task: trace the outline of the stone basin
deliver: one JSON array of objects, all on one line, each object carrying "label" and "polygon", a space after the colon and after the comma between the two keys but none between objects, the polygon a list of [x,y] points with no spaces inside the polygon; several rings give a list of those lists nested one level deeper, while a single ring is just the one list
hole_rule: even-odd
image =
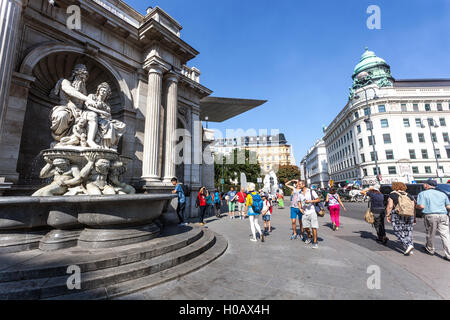
[{"label": "stone basin", "polygon": [[0,252],[15,252],[35,249],[39,247],[43,250],[55,250],[75,246],[90,248],[102,248],[119,246],[148,240],[159,235],[159,229],[152,223],[162,215],[164,206],[177,195],[170,194],[137,194],[133,195],[89,196],[23,197],[0,197]]}]

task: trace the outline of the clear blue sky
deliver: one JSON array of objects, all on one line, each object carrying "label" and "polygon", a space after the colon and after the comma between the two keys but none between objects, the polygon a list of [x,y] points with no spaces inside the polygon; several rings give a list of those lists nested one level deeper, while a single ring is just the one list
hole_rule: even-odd
[{"label": "clear blue sky", "polygon": [[[343,0],[317,0],[313,1],[295,0],[267,1],[263,0],[169,0],[154,1],[126,0],[129,4],[142,13],[150,6],[160,6],[183,26],[181,37],[201,53],[187,65],[199,67],[202,73],[201,83],[214,91],[213,96],[269,100],[265,105],[220,124],[211,123],[209,128],[226,129],[279,129],[294,147],[297,165],[311,145],[322,136],[322,126],[328,125],[346,104],[354,66],[358,63],[365,46],[387,61],[395,78],[450,78],[450,0],[391,0],[387,1]],[[366,27],[367,7],[373,4],[381,8],[381,30],[370,30]]]}]

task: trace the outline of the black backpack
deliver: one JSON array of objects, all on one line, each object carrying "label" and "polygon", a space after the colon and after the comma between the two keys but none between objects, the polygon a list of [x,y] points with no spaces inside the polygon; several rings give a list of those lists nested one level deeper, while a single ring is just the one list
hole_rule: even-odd
[{"label": "black backpack", "polygon": [[190,195],[190,189],[184,184],[180,184],[182,188],[183,192],[185,196],[185,197],[189,197]]}]

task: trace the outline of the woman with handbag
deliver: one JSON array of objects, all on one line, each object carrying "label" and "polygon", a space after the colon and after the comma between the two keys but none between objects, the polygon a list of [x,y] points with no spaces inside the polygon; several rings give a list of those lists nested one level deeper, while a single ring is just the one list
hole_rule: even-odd
[{"label": "woman with handbag", "polygon": [[361,191],[361,194],[369,196],[370,200],[370,209],[373,215],[374,221],[373,225],[377,233],[377,242],[381,242],[385,246],[389,240],[386,235],[385,226],[384,220],[385,216],[384,195],[380,191],[380,185],[375,185]]},{"label": "woman with handbag", "polygon": [[347,211],[341,200],[340,196],[337,193],[335,188],[332,188],[326,197],[326,202],[328,205],[328,210],[329,208],[331,218],[333,231],[335,231],[339,230],[340,224],[339,222],[340,208],[342,205],[343,211]]},{"label": "woman with handbag", "polygon": [[413,227],[416,220],[415,209],[416,204],[414,198],[410,195],[406,193],[407,188],[405,184],[401,182],[394,182],[392,185],[393,192],[389,195],[386,213],[387,222],[392,223],[395,234],[402,244],[405,250],[403,254],[407,256],[413,253],[414,248],[413,235]]}]

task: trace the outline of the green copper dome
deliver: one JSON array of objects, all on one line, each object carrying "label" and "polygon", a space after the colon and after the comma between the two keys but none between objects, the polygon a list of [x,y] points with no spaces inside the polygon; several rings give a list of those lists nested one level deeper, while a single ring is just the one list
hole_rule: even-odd
[{"label": "green copper dome", "polygon": [[380,66],[384,66],[388,68],[389,68],[389,66],[384,59],[381,58],[376,56],[376,55],[373,51],[369,51],[367,47],[366,46],[366,50],[362,56],[359,63],[358,63],[354,69],[353,77],[357,76],[360,72],[365,71],[374,67]]}]

